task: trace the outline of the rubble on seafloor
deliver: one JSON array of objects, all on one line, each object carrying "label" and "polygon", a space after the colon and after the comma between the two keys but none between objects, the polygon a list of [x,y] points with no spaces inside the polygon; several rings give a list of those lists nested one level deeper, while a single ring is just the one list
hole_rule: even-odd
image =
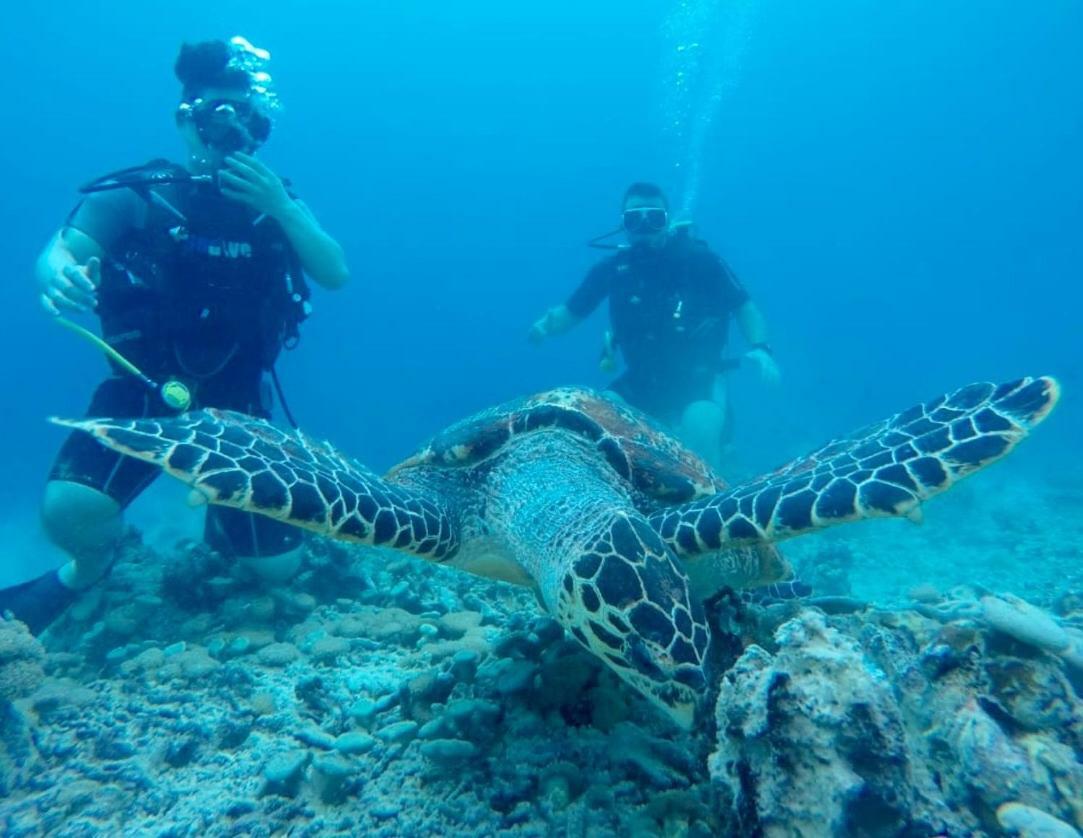
[{"label": "rubble on seafloor", "polygon": [[384,552],[311,540],[304,570],[289,586],[267,588],[198,543],[182,543],[169,555],[159,555],[132,539],[107,582],[82,597],[39,643],[17,622],[0,623],[0,832],[12,836],[109,834],[190,835],[759,835],[772,836],[1073,835],[1083,824],[1083,641],[1083,595],[1035,604],[977,589],[916,591],[914,607],[889,611],[855,607],[822,609],[797,601],[761,604],[726,595],[714,601],[716,685],[695,732],[682,733],[563,634],[526,591]]}]

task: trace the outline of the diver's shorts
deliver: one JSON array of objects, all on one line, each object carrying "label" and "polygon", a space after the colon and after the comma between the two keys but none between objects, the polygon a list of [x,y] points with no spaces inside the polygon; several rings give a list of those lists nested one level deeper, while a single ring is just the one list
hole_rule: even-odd
[{"label": "diver's shorts", "polygon": [[[64,442],[49,475],[50,480],[75,482],[96,489],[113,498],[122,508],[126,507],[161,474],[158,467],[117,453],[106,448],[85,432],[75,430]],[[207,510],[204,537],[210,546],[226,556],[273,556],[292,550],[302,542],[302,530],[265,517],[229,508],[210,506]],[[94,393],[86,415],[90,417],[137,418],[160,414],[161,407],[151,392],[134,377],[112,377],[101,383]],[[243,410],[267,418],[267,411],[249,403],[240,405],[219,404],[214,406]]]},{"label": "diver's shorts", "polygon": [[712,400],[716,371],[705,368],[696,368],[677,375],[652,375],[627,371],[610,384],[608,389],[615,392],[631,405],[648,414],[665,424],[674,427],[678,425],[686,408],[695,401]]}]

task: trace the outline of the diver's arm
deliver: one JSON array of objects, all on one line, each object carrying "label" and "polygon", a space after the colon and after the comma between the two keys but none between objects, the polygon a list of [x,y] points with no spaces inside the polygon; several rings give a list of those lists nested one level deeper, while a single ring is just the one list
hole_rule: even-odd
[{"label": "diver's arm", "polygon": [[96,289],[100,279],[100,261],[103,255],[103,249],[94,239],[74,227],[66,226],[53,236],[37,260],[35,267],[35,275],[43,307],[51,314],[58,315],[64,310],[75,312],[88,312],[93,310],[97,303]]},{"label": "diver's arm", "polygon": [[762,313],[752,300],[747,300],[736,310],[736,318],[743,337],[752,346],[767,346],[767,328],[766,321]]},{"label": "diver's arm", "polygon": [[311,210],[300,201],[295,200],[276,218],[298,256],[305,274],[322,287],[332,290],[340,288],[346,284],[350,277],[343,249],[336,240],[322,229]]},{"label": "diver's arm", "polygon": [[605,260],[592,268],[578,287],[564,303],[551,308],[532,325],[528,337],[533,343],[540,343],[544,338],[565,333],[589,316],[608,295],[611,284],[613,269],[612,260]]},{"label": "diver's arm", "polygon": [[531,341],[537,343],[548,337],[562,334],[570,330],[580,322],[580,318],[576,317],[564,303],[548,309],[544,315],[533,324],[528,335]]},{"label": "diver's arm", "polygon": [[736,310],[736,318],[742,334],[750,346],[750,350],[746,353],[746,357],[757,365],[763,380],[773,383],[780,379],[781,373],[767,340],[767,327],[765,318],[752,300],[747,300]]}]

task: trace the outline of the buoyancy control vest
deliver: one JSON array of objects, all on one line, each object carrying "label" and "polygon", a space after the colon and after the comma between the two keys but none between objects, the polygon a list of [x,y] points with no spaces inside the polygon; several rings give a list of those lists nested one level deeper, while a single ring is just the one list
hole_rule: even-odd
[{"label": "buoyancy control vest", "polygon": [[727,341],[729,312],[724,306],[712,274],[729,271],[701,240],[675,236],[660,252],[623,250],[613,258],[614,283],[609,296],[610,318],[616,345],[620,347],[630,370],[651,374],[671,374],[674,370],[700,366],[716,369],[721,363],[721,353]]},{"label": "buoyancy control vest", "polygon": [[299,338],[299,326],[309,313],[309,291],[297,256],[277,222],[221,195],[213,184],[186,179],[183,167],[157,159],[140,168],[125,170],[127,185],[146,204],[145,221],[124,232],[103,258],[98,310],[104,339],[151,375],[173,375],[195,382],[212,377],[234,363],[256,375],[271,368],[281,349],[293,347]]}]

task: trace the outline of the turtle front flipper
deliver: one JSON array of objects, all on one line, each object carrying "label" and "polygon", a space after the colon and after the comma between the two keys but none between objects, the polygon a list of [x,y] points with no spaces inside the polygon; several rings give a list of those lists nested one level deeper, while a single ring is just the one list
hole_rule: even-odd
[{"label": "turtle front flipper", "polygon": [[581,521],[583,530],[592,524],[594,532],[579,548],[564,574],[551,609],[572,635],[610,667],[616,674],[652,701],[683,729],[692,727],[697,707],[707,688],[705,665],[710,632],[700,602],[690,595],[687,577],[656,534],[636,511],[628,509],[613,512],[592,522]]},{"label": "turtle front flipper", "polygon": [[58,424],[86,431],[112,450],[156,465],[202,494],[211,503],[258,513],[332,538],[400,549],[429,559],[443,560],[454,555],[459,545],[458,526],[443,505],[414,491],[387,483],[372,471],[340,454],[328,444],[316,442],[299,433],[287,433],[267,422],[240,413],[208,409],[172,417],[133,419],[52,420]]},{"label": "turtle front flipper", "polygon": [[1053,378],[1023,379],[1006,384],[976,383],[914,407],[873,426],[834,442],[765,476],[710,497],[660,511],[650,518],[652,525],[677,555],[694,556],[738,545],[772,542],[846,522],[875,517],[906,516],[917,518],[919,503],[950,488],[956,481],[1004,457],[1053,409],[1059,397],[1059,387]]}]

